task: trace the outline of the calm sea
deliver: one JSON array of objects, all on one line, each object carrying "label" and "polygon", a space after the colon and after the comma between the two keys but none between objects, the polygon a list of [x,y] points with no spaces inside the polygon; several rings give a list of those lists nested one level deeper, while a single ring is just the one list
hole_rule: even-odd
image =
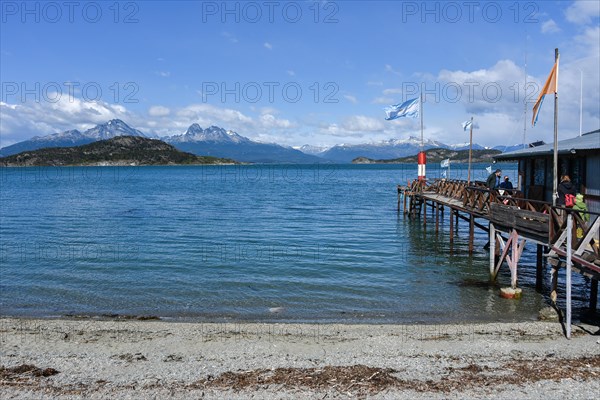
[{"label": "calm sea", "polygon": [[[381,165],[257,165],[241,166],[38,168],[1,168],[0,223],[0,315],[55,317],[69,315],[150,315],[165,318],[217,321],[355,322],[381,323],[533,320],[547,301],[547,289],[541,295],[534,290],[534,245],[528,248],[518,277],[525,296],[518,302],[499,298],[498,287],[510,285],[508,268],[504,266],[496,286],[488,282],[488,254],[483,248],[487,235],[478,231],[475,255],[467,256],[467,227],[462,225],[451,249],[448,239],[448,214],[443,220],[439,234],[435,235],[433,222],[425,227],[396,213],[396,185],[415,178],[417,166]],[[576,312],[588,304],[582,289],[590,283],[575,275]],[[450,176],[466,178],[465,165],[451,165]],[[486,179],[485,164],[474,167],[475,179]],[[429,166],[428,178],[440,177],[438,165]],[[515,165],[507,165],[504,171],[516,181]]]}]

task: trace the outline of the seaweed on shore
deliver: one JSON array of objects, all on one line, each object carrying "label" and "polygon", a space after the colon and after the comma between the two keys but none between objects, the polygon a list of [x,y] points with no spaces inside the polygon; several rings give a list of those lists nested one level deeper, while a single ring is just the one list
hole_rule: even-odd
[{"label": "seaweed on shore", "polygon": [[286,388],[303,388],[321,390],[336,390],[343,393],[378,393],[388,389],[403,390],[413,390],[417,392],[439,392],[443,393],[460,392],[477,387],[482,388],[506,384],[520,385],[544,380],[579,379],[597,379],[600,375],[600,355],[572,359],[514,360],[494,369],[484,365],[470,364],[463,367],[448,367],[448,373],[437,380],[401,379],[394,375],[400,371],[389,368],[370,367],[365,365],[343,366],[327,366],[320,368],[285,368],[261,369],[237,372],[227,371],[216,377],[209,376],[197,382],[193,387],[244,390],[254,390],[274,385],[279,385]]},{"label": "seaweed on shore", "polygon": [[55,375],[60,372],[53,368],[47,368],[43,369],[30,364],[21,364],[21,365],[12,367],[8,367],[0,366],[0,380],[5,381],[18,381],[32,377],[36,378],[45,377],[49,377]]}]

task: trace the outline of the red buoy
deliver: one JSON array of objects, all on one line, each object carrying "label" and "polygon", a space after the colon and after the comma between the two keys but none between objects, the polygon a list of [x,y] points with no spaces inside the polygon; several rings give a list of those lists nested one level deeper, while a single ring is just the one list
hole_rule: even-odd
[{"label": "red buoy", "polygon": [[426,178],[426,152],[422,151],[418,153],[418,179],[421,180],[425,180]]}]

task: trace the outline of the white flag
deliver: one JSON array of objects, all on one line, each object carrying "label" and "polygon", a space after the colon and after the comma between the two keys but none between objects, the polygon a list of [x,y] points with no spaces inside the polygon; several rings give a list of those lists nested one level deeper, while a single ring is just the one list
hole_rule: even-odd
[{"label": "white flag", "polygon": [[441,161],[440,166],[442,168],[448,168],[450,164],[450,159],[446,159]]},{"label": "white flag", "polygon": [[419,115],[420,104],[419,103],[419,98],[416,98],[405,101],[404,103],[392,105],[384,108],[386,115],[386,120],[391,120],[396,119],[402,117],[418,117]]},{"label": "white flag", "polygon": [[492,167],[491,165],[487,167],[486,170],[490,175],[492,172]]},{"label": "white flag", "polygon": [[473,123],[473,129],[479,129],[479,128],[478,124],[472,121],[473,120],[469,120],[462,123],[463,130],[466,131],[470,128],[472,123]]}]

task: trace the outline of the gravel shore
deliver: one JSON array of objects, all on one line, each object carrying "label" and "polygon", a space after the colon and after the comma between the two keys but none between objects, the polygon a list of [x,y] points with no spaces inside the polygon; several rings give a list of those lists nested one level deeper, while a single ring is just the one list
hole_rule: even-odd
[{"label": "gravel shore", "polygon": [[565,339],[560,323],[542,322],[435,325],[348,325],[330,324],[192,323],[126,320],[65,320],[2,318],[0,323],[0,387],[3,399],[22,398],[98,399],[111,398],[129,399],[248,398],[275,399],[300,398],[473,399],[596,399],[600,389],[600,329],[596,326],[576,325],[571,340]]}]

